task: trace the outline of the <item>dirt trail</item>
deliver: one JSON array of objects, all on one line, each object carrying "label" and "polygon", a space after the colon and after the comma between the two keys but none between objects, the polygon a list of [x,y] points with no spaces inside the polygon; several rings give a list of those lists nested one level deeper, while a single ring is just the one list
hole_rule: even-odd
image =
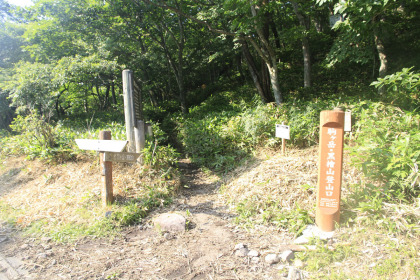
[{"label": "dirt trail", "polygon": [[[15,234],[4,223],[0,229],[0,280],[17,279],[282,279],[286,276],[281,264],[269,265],[263,259],[269,253],[278,253],[291,246],[292,241],[286,232],[280,232],[276,229],[262,226],[247,231],[232,222],[235,217],[220,198],[217,191],[220,184],[219,178],[208,176],[186,160],[182,160],[179,167],[183,173],[182,190],[170,207],[156,209],[140,226],[134,226],[125,230],[121,236],[113,240],[101,239],[87,239],[71,245],[54,244],[50,239],[37,240],[25,238]],[[155,230],[152,225],[153,218],[160,214],[174,212],[182,215],[188,220],[188,230],[180,234],[167,234],[163,235]],[[251,249],[255,250],[261,255],[256,258],[235,255],[234,247],[241,242]]]}]

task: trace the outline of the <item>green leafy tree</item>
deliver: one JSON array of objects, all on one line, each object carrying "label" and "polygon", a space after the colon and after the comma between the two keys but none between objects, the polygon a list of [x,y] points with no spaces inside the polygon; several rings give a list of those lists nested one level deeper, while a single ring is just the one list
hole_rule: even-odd
[{"label": "green leafy tree", "polygon": [[354,1],[342,0],[337,1],[325,0],[318,0],[318,4],[334,4],[334,13],[343,15],[344,19],[336,24],[335,28],[341,32],[336,41],[329,55],[330,64],[332,64],[349,59],[359,63],[366,63],[374,61],[375,51],[379,61],[379,69],[378,74],[380,78],[384,78],[389,70],[389,53],[387,49],[391,44],[395,44],[400,34],[396,33],[398,22],[405,21],[416,17],[418,9],[420,6],[418,1],[404,0],[406,1],[388,0],[358,0]]},{"label": "green leafy tree", "polygon": [[[179,9],[174,5],[165,1],[155,1],[143,0],[143,2],[160,8],[169,10],[178,14],[203,26],[213,33],[236,38],[238,43],[242,43],[247,42],[246,46],[251,45],[259,56],[264,62],[268,70],[270,84],[276,103],[279,104],[283,102],[283,95],[281,91],[279,80],[278,56],[275,50],[275,46],[273,41],[269,35],[270,15],[271,10],[276,8],[277,2],[267,0],[257,1],[236,1],[214,2],[207,3],[195,1],[188,1],[186,4],[189,9],[185,11]],[[253,74],[254,82],[257,81],[258,76]]]}]

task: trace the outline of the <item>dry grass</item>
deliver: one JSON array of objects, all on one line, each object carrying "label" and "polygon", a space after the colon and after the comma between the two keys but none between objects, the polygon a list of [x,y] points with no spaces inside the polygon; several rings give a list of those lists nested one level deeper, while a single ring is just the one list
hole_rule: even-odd
[{"label": "dry grass", "polygon": [[[287,151],[285,157],[279,152],[267,151],[260,151],[254,162],[238,168],[226,178],[224,189],[226,190],[223,194],[228,201],[234,204],[238,202],[248,200],[248,201],[263,202],[268,199],[278,202],[279,206],[286,209],[291,209],[298,205],[303,209],[308,210],[313,209],[316,199],[316,190],[318,175],[318,149],[315,147],[304,149],[295,149]],[[361,174],[356,170],[348,165],[348,158],[346,157],[343,164],[343,173],[342,196],[346,196],[349,190],[349,186],[357,182]]]},{"label": "dry grass", "polygon": [[[318,278],[333,279],[419,279],[420,255],[418,249],[420,245],[419,235],[420,199],[411,205],[405,204],[382,203],[382,216],[373,216],[369,213],[354,209],[343,209],[347,212],[354,214],[353,220],[343,217],[341,225],[334,240],[334,250],[326,249],[321,245],[318,250],[299,253],[298,257],[304,260],[307,265],[306,269]],[[88,223],[103,218],[105,211],[114,210],[118,204],[105,209],[100,206],[100,188],[99,163],[94,156],[85,160],[54,166],[44,164],[38,161],[26,161],[22,158],[7,158],[0,168],[0,209],[4,204],[15,210],[15,220],[22,228],[39,220],[49,222],[43,226],[51,228],[73,223]],[[258,151],[259,157],[231,173],[224,181],[222,196],[234,205],[246,200],[251,201],[263,211],[264,203],[268,200],[277,202],[281,209],[289,210],[298,206],[310,212],[314,210],[318,170],[317,165],[318,151],[315,147],[302,150],[289,150],[285,157],[278,152]],[[120,204],[148,193],[145,184],[156,190],[166,192],[168,185],[176,187],[180,185],[177,179],[165,181],[150,169],[140,168],[136,165],[114,164],[114,192]],[[354,197],[355,191],[352,186],[363,182],[362,174],[348,165],[349,159],[347,154],[344,159],[342,193],[343,200]],[[394,230],[383,225],[387,223],[395,225]]]},{"label": "dry grass", "polygon": [[[37,160],[27,161],[22,158],[8,158],[3,162],[0,180],[1,191],[0,203],[16,211],[15,223],[23,228],[37,221],[44,221],[44,227],[58,227],[70,224],[82,224],[89,225],[104,217],[106,211],[112,210],[119,206],[115,204],[106,208],[101,207],[100,194],[101,182],[98,158],[94,156],[77,162],[70,162],[58,165],[47,165]],[[168,186],[175,188],[179,183],[177,179],[163,181],[162,179],[150,173],[148,169],[135,164],[113,163],[113,178],[114,194],[119,205],[131,199],[140,197],[149,191],[145,186],[153,188],[157,192],[169,193]]]},{"label": "dry grass", "polygon": [[[418,249],[420,245],[420,198],[413,204],[380,203],[381,210],[375,217],[369,210],[349,209],[348,201],[367,198],[358,193],[366,182],[360,171],[349,165],[350,159],[345,153],[343,165],[342,198],[344,214],[341,219],[341,225],[336,231],[333,249],[318,243],[318,250],[302,252],[297,255],[307,264],[306,270],[310,271],[313,278],[332,279],[419,279],[420,255]],[[225,184],[222,189],[222,196],[235,206],[245,201],[251,201],[250,207],[255,207],[260,210],[256,215],[263,215],[267,201],[276,201],[279,211],[287,211],[298,206],[308,211],[310,215],[314,216],[318,170],[317,164],[318,154],[318,149],[314,147],[302,150],[290,150],[285,157],[279,152],[259,151],[259,156],[251,163],[238,168],[225,180]],[[253,221],[263,221],[257,218]]]}]

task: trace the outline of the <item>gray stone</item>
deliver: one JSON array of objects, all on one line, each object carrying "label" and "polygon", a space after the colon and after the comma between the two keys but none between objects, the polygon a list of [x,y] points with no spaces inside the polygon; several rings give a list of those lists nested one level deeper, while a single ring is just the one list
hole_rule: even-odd
[{"label": "gray stone", "polygon": [[242,243],[237,243],[239,244],[236,244],[234,249],[237,250],[247,247]]},{"label": "gray stone", "polygon": [[283,262],[291,262],[295,257],[294,252],[290,250],[286,250],[281,253],[280,257]]},{"label": "gray stone", "polygon": [[269,254],[265,256],[265,262],[271,265],[271,264],[275,264],[279,262],[280,260],[279,256],[276,254]]},{"label": "gray stone", "polygon": [[166,240],[170,240],[175,238],[176,237],[172,234],[168,232],[167,232],[163,235]]},{"label": "gray stone", "polygon": [[242,248],[241,248],[235,251],[235,256],[240,257],[244,257],[248,255],[249,250],[245,247],[244,247]]},{"label": "gray stone", "polygon": [[298,280],[303,279],[303,276],[300,270],[297,269],[293,266],[292,265],[289,269],[289,270],[287,278],[289,280]]},{"label": "gray stone", "polygon": [[159,216],[154,220],[154,224],[155,228],[159,230],[161,232],[169,232],[176,233],[183,232],[185,231],[186,223],[186,219],[182,216],[178,214],[172,213],[165,213],[167,214],[162,214]]},{"label": "gray stone", "polygon": [[248,253],[248,256],[251,257],[259,257],[259,255],[260,255],[258,251],[254,250],[250,250]]},{"label": "gray stone", "polygon": [[310,240],[305,236],[301,236],[299,237],[294,240],[294,244],[299,245],[308,244]]},{"label": "gray stone", "polygon": [[45,253],[41,253],[36,256],[40,259],[46,259],[47,258],[47,254]]}]

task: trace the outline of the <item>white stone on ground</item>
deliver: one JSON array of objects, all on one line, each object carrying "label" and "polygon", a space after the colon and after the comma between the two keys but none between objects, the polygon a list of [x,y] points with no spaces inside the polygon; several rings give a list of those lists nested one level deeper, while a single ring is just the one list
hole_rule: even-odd
[{"label": "white stone on ground", "polygon": [[325,232],[321,230],[315,225],[308,225],[302,232],[301,236],[294,240],[294,244],[305,244],[309,243],[310,239],[313,238],[317,238],[323,240],[327,240],[332,238],[334,234],[334,231],[330,232]]},{"label": "white stone on ground", "polygon": [[280,257],[283,262],[291,262],[295,257],[294,252],[290,250],[286,250],[281,253]]},{"label": "white stone on ground", "polygon": [[159,231],[164,232],[171,232],[176,233],[183,232],[185,231],[186,223],[186,219],[182,216],[178,214],[172,213],[166,213],[158,216],[154,221],[154,225]]},{"label": "white stone on ground", "polygon": [[269,264],[274,264],[279,262],[280,260],[279,256],[276,254],[267,254],[265,258],[265,262]]}]

